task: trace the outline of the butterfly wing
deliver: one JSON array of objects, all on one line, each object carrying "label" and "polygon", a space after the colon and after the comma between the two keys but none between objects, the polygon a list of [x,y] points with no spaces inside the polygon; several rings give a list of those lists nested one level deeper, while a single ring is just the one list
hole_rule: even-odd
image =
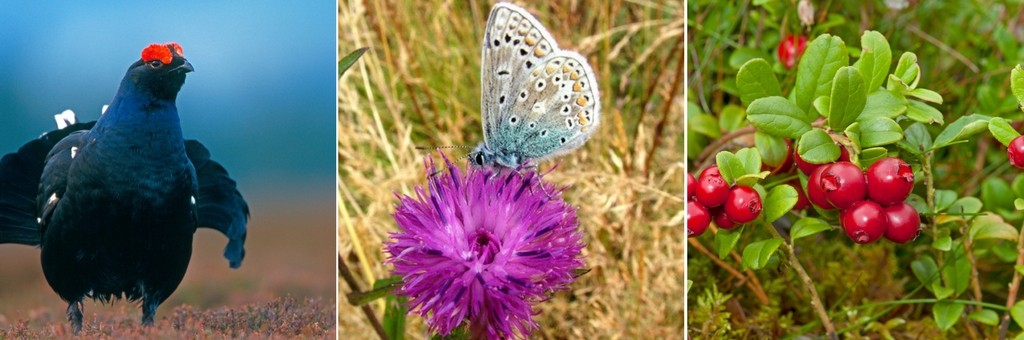
[{"label": "butterfly wing", "polygon": [[595,130],[600,120],[600,107],[593,71],[582,56],[577,53],[559,50],[555,41],[543,26],[531,15],[523,9],[507,3],[498,3],[491,11],[485,31],[485,39],[482,51],[482,120],[485,142],[490,150],[499,154],[509,154],[521,162],[529,160],[537,161],[567,153],[581,146]]}]

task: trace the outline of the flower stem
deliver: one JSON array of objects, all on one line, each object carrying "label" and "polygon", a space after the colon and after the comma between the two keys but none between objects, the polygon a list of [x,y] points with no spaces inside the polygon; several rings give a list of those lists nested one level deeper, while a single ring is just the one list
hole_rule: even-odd
[{"label": "flower stem", "polygon": [[1010,312],[1016,301],[1017,295],[1021,280],[1021,273],[1015,268],[1024,265],[1024,225],[1022,225],[1018,237],[1018,242],[1017,249],[1018,255],[1013,273],[1014,273],[1009,287],[1009,293],[1007,297],[1006,307],[1007,309],[1004,313],[1000,326],[999,339],[1006,339],[1006,334],[1008,330],[1010,318],[1011,318]]},{"label": "flower stem", "polygon": [[826,331],[827,339],[836,340],[838,337],[835,328],[823,304],[820,299],[815,286],[813,282],[800,263],[791,244],[785,240],[771,224],[765,223],[773,237],[783,239],[782,247],[788,256],[790,264],[794,269],[807,289],[811,296],[811,305],[818,315]]},{"label": "flower stem", "polygon": [[[353,292],[362,292],[353,274],[346,264],[343,258],[339,252],[338,257],[339,276],[348,283]],[[381,339],[386,340],[388,339],[382,325],[376,317],[372,309],[369,305],[362,305],[361,308],[371,324],[375,331]]]}]

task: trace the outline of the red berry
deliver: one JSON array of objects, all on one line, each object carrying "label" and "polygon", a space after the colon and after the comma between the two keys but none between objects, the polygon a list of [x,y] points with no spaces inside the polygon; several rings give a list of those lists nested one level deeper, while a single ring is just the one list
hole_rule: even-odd
[{"label": "red berry", "polygon": [[778,55],[779,59],[787,69],[792,68],[800,57],[806,47],[807,37],[791,35],[783,39],[778,46]]},{"label": "red berry", "polygon": [[839,147],[840,151],[840,155],[838,159],[838,161],[844,162],[848,162],[850,161],[850,157],[849,153],[845,147],[840,144],[836,143]]},{"label": "red berry", "polygon": [[730,230],[734,229],[740,225],[730,219],[729,219],[724,210],[724,207],[719,207],[721,208],[711,209],[710,211],[712,219],[716,226],[723,229]]},{"label": "red berry", "polygon": [[857,166],[849,162],[838,162],[828,166],[821,175],[821,188],[823,189],[826,199],[836,207],[840,209],[845,209],[864,199],[866,195],[867,187],[864,174]]},{"label": "red berry", "polygon": [[697,182],[694,176],[693,175],[688,173],[687,176],[687,190],[686,195],[688,200],[689,200],[695,196],[696,192],[696,182]]},{"label": "red berry", "polygon": [[904,201],[909,195],[914,185],[914,175],[910,165],[900,159],[890,157],[879,160],[869,167],[866,173],[867,187],[867,193],[871,200],[883,205],[892,205]]},{"label": "red berry", "polygon": [[1024,136],[1018,136],[1009,144],[1008,149],[1008,157],[1012,165],[1018,168],[1024,169]]},{"label": "red berry", "polygon": [[752,188],[748,186],[736,185],[728,193],[728,198],[725,203],[724,210],[728,218],[733,221],[740,224],[747,223],[757,218],[762,210],[762,203],[759,194]]},{"label": "red berry", "polygon": [[798,194],[798,199],[795,205],[794,204],[793,210],[802,210],[806,209],[810,206],[810,202],[803,189],[799,180],[797,179],[792,180],[787,183],[795,188]]},{"label": "red berry", "polygon": [[793,156],[795,162],[797,166],[805,175],[809,175],[814,172],[817,168],[824,164],[815,164],[807,162],[803,160],[795,149],[793,151],[794,158]]},{"label": "red berry", "polygon": [[719,172],[717,166],[711,166],[703,171],[700,176],[697,183],[697,187],[695,191],[697,200],[703,204],[706,208],[712,208],[720,206],[725,203],[728,196],[729,186]]},{"label": "red berry", "polygon": [[877,240],[885,234],[888,227],[888,223],[882,207],[879,204],[872,201],[861,201],[854,204],[848,209],[842,211],[840,215],[840,221],[843,228],[849,238],[857,243],[864,244],[873,242]]},{"label": "red berry", "polygon": [[835,206],[826,199],[824,190],[821,184],[821,179],[823,172],[832,164],[826,164],[828,165],[821,166],[815,169],[810,175],[807,185],[807,196],[810,202],[821,209],[828,210],[835,209]]},{"label": "red berry", "polygon": [[892,242],[903,244],[915,239],[920,234],[920,217],[917,211],[906,202],[900,202],[899,204],[882,208],[887,219],[888,227],[885,232],[884,236]]},{"label": "red berry", "polygon": [[697,237],[705,232],[710,222],[711,217],[707,209],[703,205],[698,202],[692,201],[688,201],[686,210],[688,237]]}]

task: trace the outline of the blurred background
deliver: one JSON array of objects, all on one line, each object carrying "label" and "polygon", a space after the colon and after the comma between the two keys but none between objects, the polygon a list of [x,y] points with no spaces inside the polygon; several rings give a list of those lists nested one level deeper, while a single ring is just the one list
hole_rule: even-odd
[{"label": "blurred background", "polygon": [[[211,229],[198,232],[192,262],[184,282],[156,316],[167,316],[167,311],[184,302],[205,307],[246,303],[279,296],[323,296],[333,305],[335,274],[334,215],[335,152],[334,131],[336,74],[336,6],[334,0],[287,3],[254,0],[243,3],[215,3],[192,1],[165,3],[64,3],[59,5],[30,2],[4,2],[0,16],[0,153],[12,152],[26,142],[55,127],[53,115],[72,108],[81,122],[98,119],[102,105],[109,103],[129,65],[139,59],[141,50],[150,43],[179,42],[196,71],[188,76],[177,102],[186,139],[200,139],[236,180],[251,209],[246,259],[240,269],[231,271],[221,253],[227,239]],[[0,326],[33,313],[53,313],[59,322],[66,306],[45,283],[39,264],[39,249],[18,245],[0,245]],[[127,305],[129,319],[141,317],[135,306],[116,302],[115,307]],[[86,303],[86,321],[98,310]]]}]

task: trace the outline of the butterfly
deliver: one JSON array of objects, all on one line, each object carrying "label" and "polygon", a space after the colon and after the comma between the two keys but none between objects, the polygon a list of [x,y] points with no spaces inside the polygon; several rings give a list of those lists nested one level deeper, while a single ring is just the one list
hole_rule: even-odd
[{"label": "butterfly", "polygon": [[600,122],[600,101],[594,72],[584,57],[575,52],[560,50],[550,33],[526,10],[510,3],[498,3],[491,9],[485,29],[482,51],[481,81],[482,87],[482,121],[484,141],[468,155],[476,166],[515,168],[569,153],[583,145],[596,130]]}]

